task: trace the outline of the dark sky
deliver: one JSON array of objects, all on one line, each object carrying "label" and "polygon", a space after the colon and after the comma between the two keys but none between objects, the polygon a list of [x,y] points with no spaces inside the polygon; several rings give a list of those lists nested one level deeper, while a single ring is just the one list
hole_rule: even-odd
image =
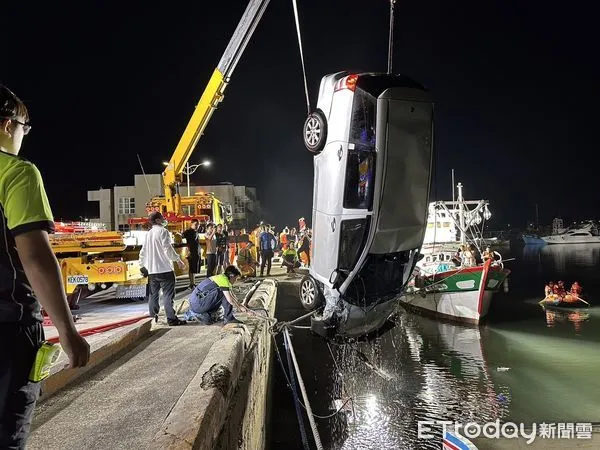
[{"label": "dark sky", "polygon": [[[482,1],[400,0],[397,10],[394,69],[425,84],[436,97],[436,170],[433,197],[451,199],[450,172],[453,167],[469,199],[489,198],[496,225],[523,225],[538,203],[542,222],[560,214],[566,219],[598,217],[596,131],[599,118],[598,28],[592,3],[577,0],[566,3],[505,0]],[[14,90],[29,106],[33,127],[21,153],[36,163],[42,172],[56,217],[76,218],[95,209],[86,203],[86,190],[131,183],[140,166],[135,155],[139,152],[147,172],[161,172],[161,161],[168,160],[247,3],[243,0],[220,2],[188,1],[160,2],[111,1],[3,2],[0,18],[3,42],[0,60],[0,80]],[[214,115],[190,162],[212,159],[213,168],[196,172],[192,180],[201,185],[225,181],[257,187],[269,221],[282,225],[312,214],[312,158],[303,146],[301,132],[306,113],[302,77],[291,2],[272,0],[234,74],[223,101]],[[321,76],[340,70],[386,71],[389,2],[385,0],[299,0],[310,94],[314,105]]]}]

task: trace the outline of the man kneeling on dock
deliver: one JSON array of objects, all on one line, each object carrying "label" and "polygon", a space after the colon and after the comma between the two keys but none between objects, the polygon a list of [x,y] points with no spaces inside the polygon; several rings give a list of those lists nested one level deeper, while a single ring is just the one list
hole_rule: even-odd
[{"label": "man kneeling on dock", "polygon": [[211,314],[217,313],[220,307],[223,307],[224,321],[225,324],[232,323],[242,323],[233,316],[233,306],[243,312],[252,312],[238,301],[231,289],[233,285],[241,275],[240,271],[234,266],[230,265],[225,269],[224,273],[210,277],[204,280],[196,286],[189,299],[190,309],[191,315],[195,316],[200,322],[207,325],[213,322]]}]

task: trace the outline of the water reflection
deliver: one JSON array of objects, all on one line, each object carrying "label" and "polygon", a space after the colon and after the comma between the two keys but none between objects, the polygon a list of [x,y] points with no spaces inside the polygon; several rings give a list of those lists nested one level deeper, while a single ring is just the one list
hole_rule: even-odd
[{"label": "water reflection", "polygon": [[331,448],[342,449],[404,448],[440,448],[441,438],[431,441],[417,440],[418,421],[431,420],[450,420],[465,423],[471,421],[486,422],[504,418],[510,405],[510,393],[494,384],[481,342],[480,329],[443,323],[419,315],[401,314],[396,329],[378,339],[377,345],[361,344],[357,349],[365,353],[370,363],[387,373],[395,374],[395,379],[390,381],[374,372],[356,355],[356,351],[347,346],[337,348],[336,359],[342,361],[340,382],[344,381],[346,390],[354,400],[352,411],[348,410],[332,427],[336,430]]},{"label": "water reflection", "polygon": [[596,268],[600,262],[600,244],[570,244],[566,245],[546,245],[539,250],[540,252],[541,263],[545,266],[549,266],[555,272],[565,273],[570,271],[575,268]]},{"label": "water reflection", "polygon": [[551,328],[561,324],[572,324],[576,333],[579,334],[582,330],[583,323],[590,320],[590,313],[577,309],[578,310],[573,310],[557,308],[553,308],[549,306],[543,306],[542,308],[545,312],[547,326]]}]

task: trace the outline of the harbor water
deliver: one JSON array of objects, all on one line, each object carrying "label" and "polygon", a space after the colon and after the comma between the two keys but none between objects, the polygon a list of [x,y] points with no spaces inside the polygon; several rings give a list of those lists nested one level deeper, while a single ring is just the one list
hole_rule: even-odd
[{"label": "harbor water", "polygon": [[[400,310],[394,326],[369,341],[341,345],[327,342],[301,329],[295,331],[292,338],[313,413],[322,417],[316,419],[323,446],[328,449],[441,449],[441,436],[426,440],[418,439],[418,421],[442,420],[463,423],[501,421],[527,424],[579,422],[600,423],[600,391],[595,384],[600,378],[600,245],[573,244],[569,245],[529,246],[503,251],[504,258],[516,258],[505,265],[511,269],[508,292],[500,292],[494,297],[488,319],[482,327],[456,325]],[[302,448],[302,438],[291,391],[277,359],[273,366],[268,440],[270,449]],[[542,308],[538,303],[544,296],[544,284],[551,280],[563,280],[567,288],[576,280],[585,288],[582,295],[593,306],[580,308]],[[278,317],[283,320],[297,317],[302,313],[297,296],[297,285],[281,283],[278,304]],[[305,415],[304,424],[310,442],[311,431]]]}]

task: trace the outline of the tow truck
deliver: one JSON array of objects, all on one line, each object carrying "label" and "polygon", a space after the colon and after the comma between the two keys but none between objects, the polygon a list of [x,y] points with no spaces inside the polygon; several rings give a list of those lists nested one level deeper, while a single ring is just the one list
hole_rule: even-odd
[{"label": "tow truck", "polygon": [[90,295],[107,289],[116,284],[117,289],[114,295],[118,298],[127,298],[140,299],[146,296],[146,279],[142,276],[138,262],[139,250],[132,249],[125,244],[122,233],[113,231],[107,231],[103,224],[95,224],[87,222],[74,222],[70,223],[56,222],[55,227],[56,233],[50,236],[51,246],[59,262],[63,283],[71,309],[77,309],[77,305],[80,300]]}]

